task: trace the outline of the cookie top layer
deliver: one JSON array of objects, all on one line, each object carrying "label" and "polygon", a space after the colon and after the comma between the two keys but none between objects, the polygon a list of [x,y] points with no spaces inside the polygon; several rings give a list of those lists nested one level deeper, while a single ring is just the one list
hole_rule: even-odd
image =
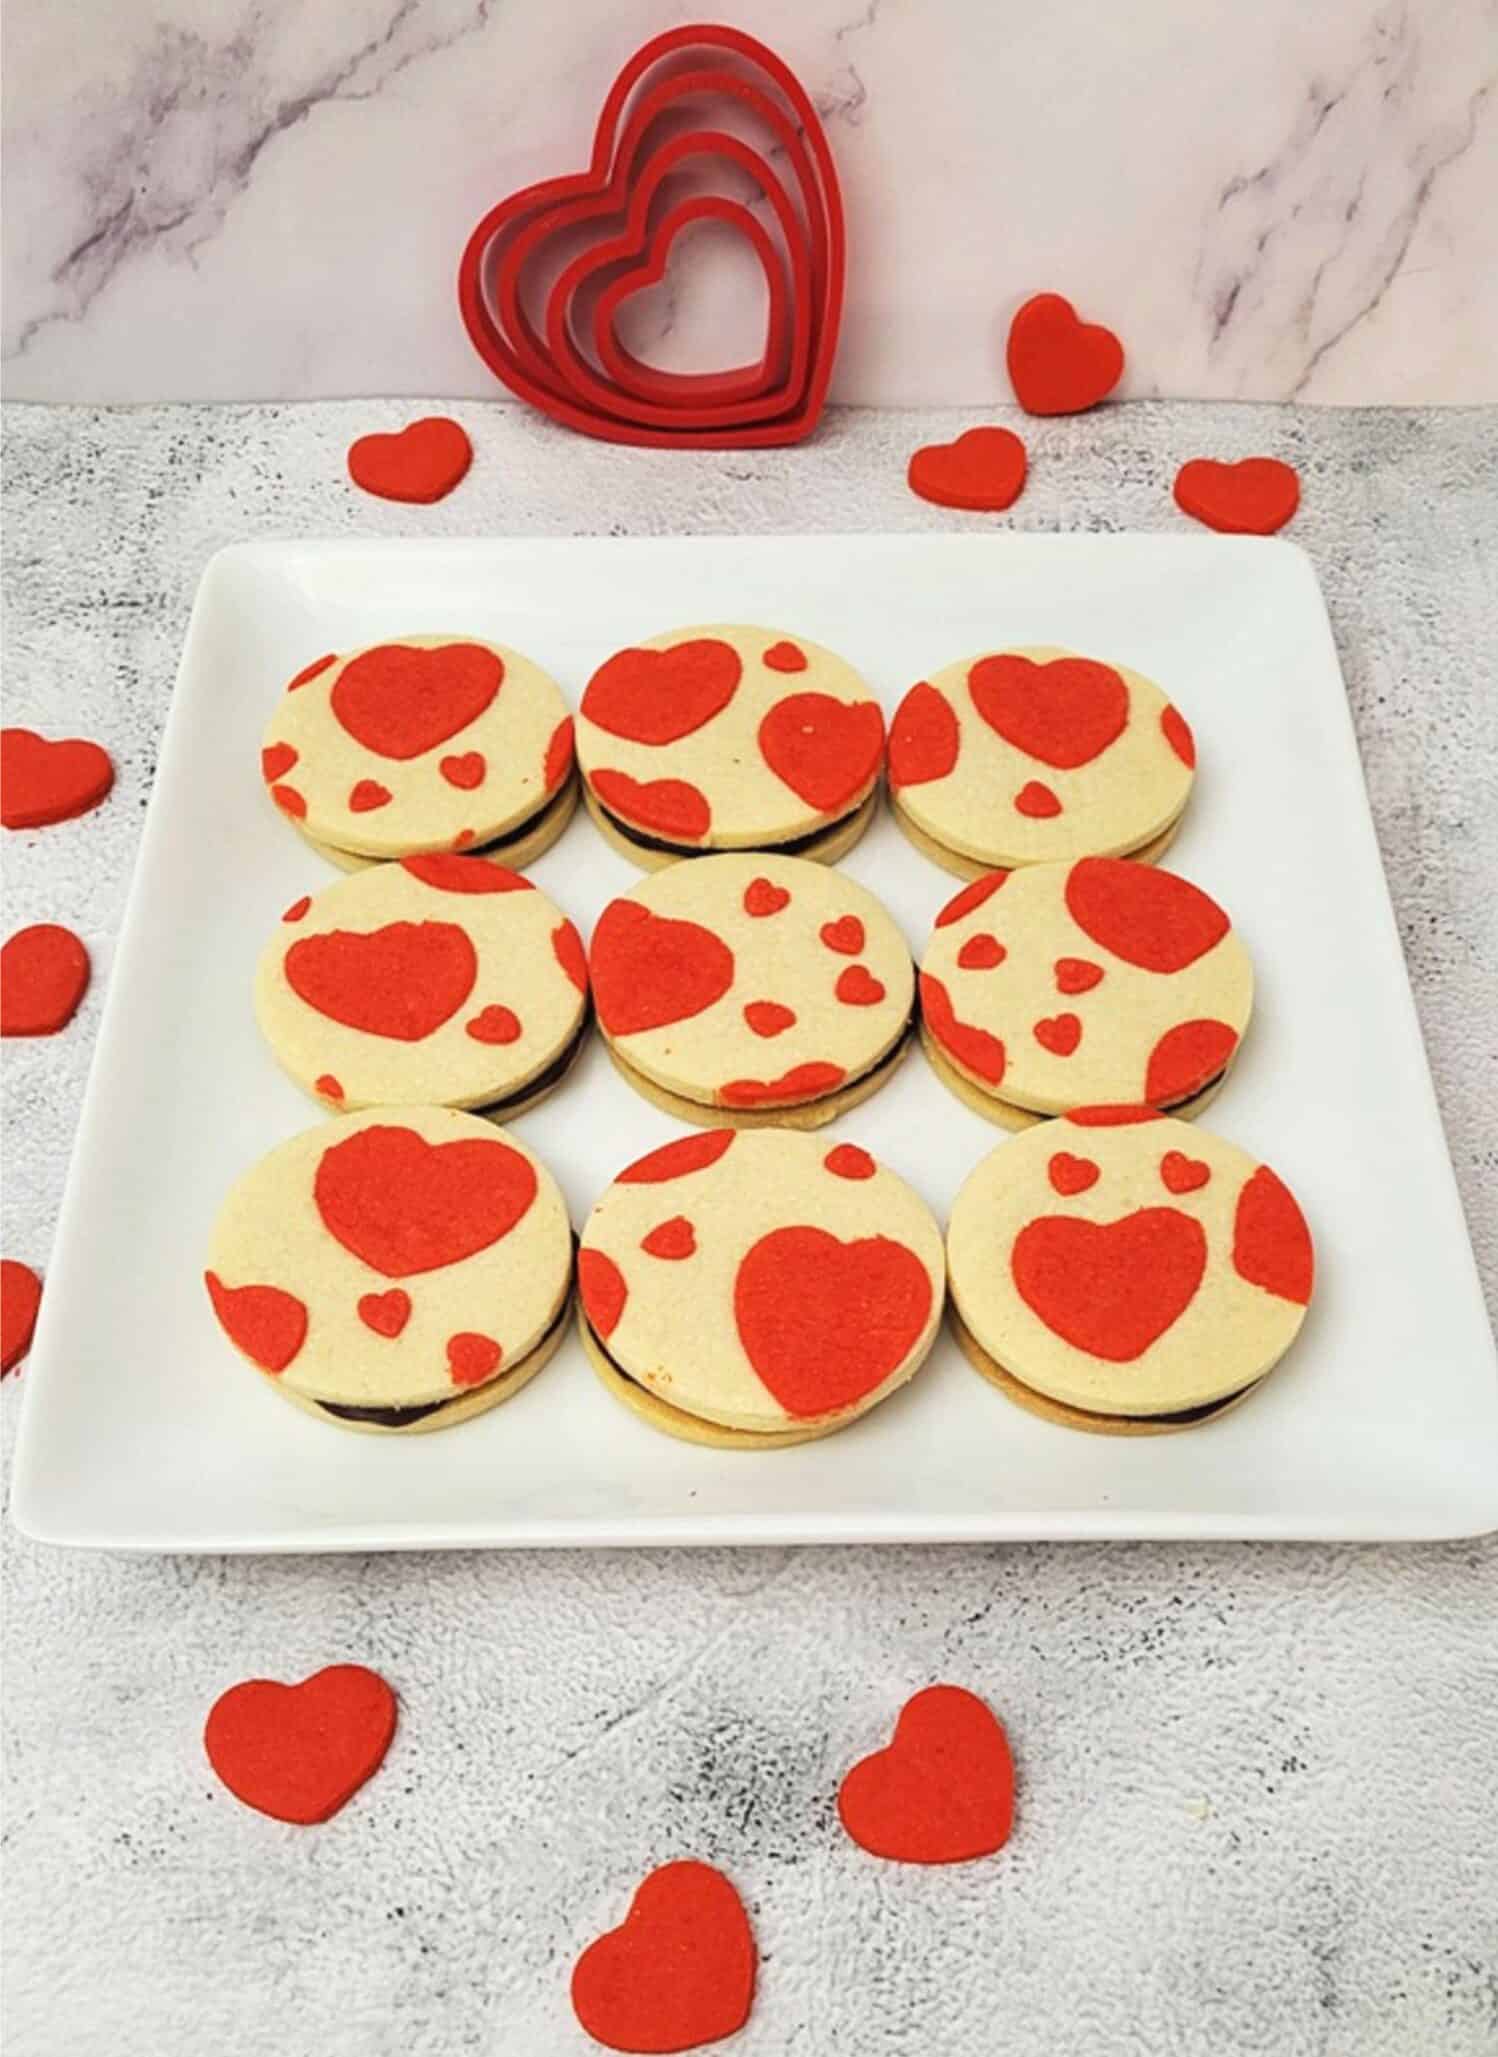
[{"label": "cookie top layer", "polygon": [[1089,858],[991,873],[962,890],[942,909],[922,962],[920,984],[924,1021],[945,1055],[978,1088],[1011,1104],[1046,1114],[1100,1101],[1142,1101],[1165,1106],[1188,1099],[1222,1071],[1247,1026],[1253,1000],[1253,967],[1225,912],[1202,890],[1173,873],[1127,859]]},{"label": "cookie top layer", "polygon": [[734,1107],[787,1106],[821,1098],[871,1070],[900,1041],[914,1001],[909,948],[893,920],[871,893],[836,870],[808,860],[758,854],[722,854],[658,871],[604,909],[592,935],[590,966],[599,1025],[627,1063],[664,1089],[701,1104]]},{"label": "cookie top layer", "polygon": [[672,1141],[626,1169],[602,1195],[585,1226],[579,1260],[579,1288],[588,1321],[614,1361],[641,1385],[678,1409],[729,1427],[767,1431],[854,1414],[877,1402],[915,1372],[934,1339],[945,1292],[941,1235],[927,1207],[907,1185],[857,1146],[775,1128],[749,1132],[709,1131]]},{"label": "cookie top layer", "polygon": [[417,635],[314,661],[291,680],[266,727],[261,770],[276,803],[315,840],[362,855],[386,857],[479,846],[527,820],[564,781],[572,765],[572,729],[559,688],[538,666],[513,649],[460,637]]},{"label": "cookie top layer", "polygon": [[759,627],[713,626],[674,630],[613,654],[592,677],[583,697],[577,724],[577,756],[584,777],[598,802],[632,832],[684,848],[748,848],[792,841],[851,813],[872,790],[884,759],[884,716],[860,675],[837,655],[806,639]]},{"label": "cookie top layer", "polygon": [[334,1404],[399,1408],[436,1403],[486,1383],[527,1356],[559,1316],[571,1281],[571,1234],[562,1196],[546,1167],[515,1138],[479,1117],[449,1109],[409,1106],[352,1114],[319,1124],[273,1149],[241,1177],[226,1196],[211,1238],[205,1279],[220,1325],[244,1355],[306,1398]]},{"label": "cookie top layer", "polygon": [[1088,855],[1122,855],[1141,848],[1172,823],[1186,804],[1194,775],[1195,747],[1190,728],[1158,686],[1137,672],[1051,647],[1031,647],[985,654],[947,667],[911,688],[891,722],[889,760],[890,790],[911,821],[948,849],[978,861],[1004,867]]},{"label": "cookie top layer", "polygon": [[261,955],[254,986],[257,1019],[274,1052],[298,1083],[327,1103],[346,1110],[408,1102],[474,1107],[513,1097],[564,1053],[582,1026],[588,998],[583,942],[571,922],[523,876],[480,858],[438,853],[370,867],[291,905]]},{"label": "cookie top layer", "polygon": [[1196,1408],[1245,1389],[1274,1365],[1299,1331],[1313,1285],[1311,1236],[1294,1197],[1275,1174],[1230,1142],[1147,1109],[1115,1107],[1081,1110],[1006,1141],[977,1166],[956,1196],[947,1236],[950,1287],[957,1310],[981,1347],[1025,1385],[1070,1405],[1097,1413],[1146,1416]]}]

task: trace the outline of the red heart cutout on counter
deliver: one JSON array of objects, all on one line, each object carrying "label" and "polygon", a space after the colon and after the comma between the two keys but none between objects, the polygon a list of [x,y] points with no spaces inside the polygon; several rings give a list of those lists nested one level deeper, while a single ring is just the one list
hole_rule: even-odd
[{"label": "red heart cutout on counter", "polygon": [[1176,1209],[1144,1208],[1105,1225],[1062,1215],[1038,1217],[1020,1230],[1011,1253],[1011,1272],[1021,1298],[1051,1331],[1073,1347],[1106,1361],[1125,1364],[1143,1355],[1185,1312],[1200,1286],[1208,1253],[1201,1223]]},{"label": "red heart cutout on counter", "polygon": [[344,730],[365,748],[382,757],[404,762],[421,755],[468,727],[492,704],[504,677],[503,661],[493,652],[473,643],[459,643],[427,648],[389,642],[364,651],[345,665],[330,693],[331,709]]},{"label": "red heart cutout on counter", "polygon": [[0,1377],[9,1371],[23,1359],[30,1346],[42,1290],[40,1277],[30,1267],[15,1260],[0,1260]]},{"label": "red heart cutout on counter", "polygon": [[845,703],[823,693],[805,692],[790,695],[771,708],[758,727],[758,747],[769,769],[810,806],[827,815],[845,809],[860,797],[878,774],[884,743],[883,711],[872,701]]},{"label": "red heart cutout on counter", "polygon": [[932,1285],[924,1266],[908,1246],[880,1234],[845,1242],[818,1227],[794,1226],[771,1231],[752,1246],[739,1266],[734,1289],[735,1323],[750,1364],[773,1396],[792,1417],[811,1417],[848,1407],[882,1384],[900,1365],[921,1337],[932,1308]]},{"label": "red heart cutout on counter", "polygon": [[113,787],[114,769],[110,756],[96,743],[81,739],[50,740],[24,727],[0,730],[0,820],[7,829],[24,830],[52,824],[81,815],[101,803]]},{"label": "red heart cutout on counter", "polygon": [[537,1191],[537,1174],[528,1159],[499,1139],[430,1144],[412,1129],[394,1125],[370,1125],[325,1150],[314,1178],[314,1203],[327,1231],[358,1259],[387,1277],[402,1278],[462,1261],[502,1239],[528,1211]]},{"label": "red heart cutout on counter", "polygon": [[1005,1731],[981,1698],[959,1687],[937,1684],[918,1693],[901,1710],[890,1746],[856,1763],[844,1779],[838,1795],[838,1814],[851,1839],[871,1854],[902,1862],[928,1864],[963,1862],[995,1853],[1008,1841],[1013,1819],[1015,1773]]},{"label": "red heart cutout on counter", "polygon": [[747,2021],[753,1997],[757,1956],[752,1930],[737,1891],[719,1870],[686,1859],[661,1866],[647,1876],[636,1891],[623,1924],[597,1938],[580,1956],[572,1974],[571,1999],[578,2021],[590,2036],[614,2050],[643,2053],[683,2052],[734,2034]]},{"label": "red heart cutout on counter", "polygon": [[1017,398],[1027,412],[1038,415],[1070,414],[1087,410],[1105,398],[1119,382],[1124,368],[1124,352],[1117,335],[1103,326],[1081,323],[1071,303],[1060,295],[1047,293],[1031,298],[1020,307],[1011,322],[1006,352],[1009,375]]},{"label": "red heart cutout on counter", "polygon": [[399,432],[367,434],[353,442],[346,457],[349,474],[355,485],[374,495],[398,502],[430,504],[444,497],[462,480],[470,466],[473,454],[470,439],[459,423],[447,417],[435,416],[418,420]]},{"label": "red heart cutout on counter", "polygon": [[91,967],[87,948],[73,932],[57,924],[36,924],[14,933],[0,949],[0,1037],[49,1035],[59,1032],[72,1019],[88,988]]},{"label": "red heart cutout on counter", "polygon": [[405,1042],[422,1041],[455,1014],[472,991],[477,975],[477,956],[467,932],[445,922],[397,922],[365,934],[339,930],[298,939],[285,954],[284,971],[288,984],[303,1001],[324,1016],[364,1033]]},{"label": "red heart cutout on counter", "polygon": [[970,511],[1003,511],[1018,498],[1026,478],[1027,460],[1024,444],[1010,430],[997,427],[980,427],[964,432],[952,443],[923,446],[909,460],[907,479],[912,492],[935,504]]},{"label": "red heart cutout on counter", "polygon": [[229,1688],[211,1707],[204,1730],[204,1748],[217,1777],[243,1803],[280,1821],[303,1825],[325,1821],[345,1805],[381,1764],[396,1730],[396,1695],[379,1675],[360,1665],[343,1664],[327,1667],[294,1686],[257,1678]]},{"label": "red heart cutout on counter", "polygon": [[593,674],[584,693],[580,711],[585,718],[614,736],[649,745],[666,745],[698,730],[726,707],[736,692],[742,672],[741,658],[732,646],[716,638],[694,638],[663,650],[627,648],[614,654]]},{"label": "red heart cutout on counter", "polygon": [[659,918],[635,901],[620,899],[607,904],[594,930],[589,960],[590,977],[599,1023],[609,1035],[629,1035],[695,1016],[723,997],[734,980],[734,955],[715,933],[696,923]]},{"label": "red heart cutout on counter", "polygon": [[1173,487],[1175,501],[1185,513],[1218,532],[1271,535],[1287,524],[1299,507],[1300,493],[1298,474],[1289,464],[1271,458],[1247,458],[1231,464],[1203,458],[1189,461],[1179,469]]},{"label": "red heart cutout on counter", "polygon": [[967,684],[976,711],[994,732],[1021,752],[1057,769],[1075,769],[1096,759],[1124,731],[1129,715],[1129,695],[1123,679],[1109,666],[1082,658],[1064,658],[1043,662],[1006,654],[982,658],[969,669]]}]

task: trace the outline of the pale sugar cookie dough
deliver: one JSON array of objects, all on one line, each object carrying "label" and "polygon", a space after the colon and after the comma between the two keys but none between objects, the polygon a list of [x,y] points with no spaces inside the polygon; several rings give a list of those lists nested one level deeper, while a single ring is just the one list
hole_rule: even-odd
[{"label": "pale sugar cookie dough", "polygon": [[[311,841],[333,852],[375,858],[480,847],[517,835],[555,800],[573,772],[572,726],[558,686],[541,668],[513,649],[453,636],[415,635],[316,660],[291,679],[264,732],[260,769],[273,801]],[[559,834],[568,809],[553,816]]]},{"label": "pale sugar cookie dough", "polygon": [[876,1090],[902,1057],[913,1021],[914,975],[908,945],[891,917],[871,893],[836,870],[807,860],[758,853],[716,855],[655,873],[602,911],[590,942],[590,970],[598,1021],[618,1068],[636,1089],[685,1120],[721,1126],[819,1126]]},{"label": "pale sugar cookie dough", "polygon": [[1014,1400],[1067,1425],[1118,1435],[1189,1427],[1224,1410],[1255,1387],[1297,1338],[1311,1296],[1314,1268],[1311,1237],[1297,1201],[1276,1174],[1230,1142],[1146,1108],[1115,1106],[1079,1110],[1000,1145],[973,1170],[954,1201],[946,1242],[954,1331],[971,1361]]},{"label": "pale sugar cookie dough", "polygon": [[949,666],[911,688],[891,721],[888,768],[892,808],[900,825],[923,852],[959,876],[974,877],[988,870],[1088,855],[1159,857],[1172,837],[1193,785],[1196,752],[1191,728],[1158,686],[1137,672],[1049,646],[998,651]]},{"label": "pale sugar cookie dough", "polygon": [[448,1109],[408,1106],[346,1115],[303,1132],[262,1157],[228,1191],[212,1235],[204,1279],[215,1313],[229,1340],[289,1399],[339,1425],[379,1431],[431,1430],[455,1424],[511,1396],[545,1364],[561,1338],[571,1282],[571,1235],[562,1196],[546,1167],[516,1139],[473,1115]]},{"label": "pale sugar cookie dough", "polygon": [[856,1145],[784,1130],[693,1134],[663,1146],[621,1172],[598,1201],[583,1232],[578,1261],[580,1325],[591,1363],[611,1392],[656,1427],[691,1441],[742,1449],[777,1447],[829,1434],[881,1402],[916,1372],[934,1341],[944,1300],[941,1231],[917,1194]]},{"label": "pale sugar cookie dough", "polygon": [[860,675],[840,657],[806,638],[756,626],[711,626],[675,630],[614,653],[594,674],[583,696],[576,729],[577,755],[591,814],[613,845],[647,869],[708,850],[765,849],[830,861],[851,846],[872,816],[884,751],[884,716]]},{"label": "pale sugar cookie dough", "polygon": [[476,1109],[507,1117],[531,1106],[558,1082],[580,1046],[587,1024],[588,987],[584,945],[572,922],[523,876],[477,857],[437,853],[369,867],[287,907],[258,964],[254,995],[257,1020],[272,1050],[297,1083],[326,1106],[345,1112],[368,1106],[418,1102]]}]

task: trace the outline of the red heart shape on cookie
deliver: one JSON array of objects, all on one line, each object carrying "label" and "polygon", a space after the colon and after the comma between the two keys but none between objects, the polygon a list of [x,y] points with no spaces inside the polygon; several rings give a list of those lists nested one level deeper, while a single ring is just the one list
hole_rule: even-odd
[{"label": "red heart shape on cookie", "polygon": [[345,665],[330,693],[331,710],[343,729],[367,750],[381,757],[405,762],[422,755],[467,727],[487,710],[499,691],[504,675],[503,662],[494,652],[473,643],[457,643],[428,648],[390,642],[362,652]]},{"label": "red heart shape on cookie", "polygon": [[103,801],[113,786],[114,767],[107,753],[96,743],[80,739],[49,740],[33,731],[19,727],[0,730],[0,820],[6,828],[21,830],[52,824],[83,814]]},{"label": "red heart shape on cookie", "polygon": [[1193,459],[1180,468],[1173,485],[1174,498],[1184,512],[1214,530],[1226,533],[1271,535],[1287,524],[1299,508],[1300,492],[1298,475],[1290,465],[1271,458],[1247,458],[1231,464],[1207,459]]},{"label": "red heart shape on cookie", "polygon": [[818,1227],[792,1226],[771,1231],[752,1246],[740,1264],[733,1291],[737,1331],[754,1370],[777,1401],[793,1417],[811,1417],[850,1406],[885,1382],[918,1342],[932,1309],[932,1286],[924,1266],[906,1244],[878,1235],[844,1242]]},{"label": "red heart shape on cookie", "polygon": [[1094,1161],[1063,1151],[1052,1154],[1048,1164],[1048,1177],[1055,1191],[1064,1196],[1071,1196],[1089,1189],[1100,1178],[1100,1168]]},{"label": "red heart shape on cookie", "polygon": [[204,1280],[216,1317],[228,1337],[252,1361],[270,1374],[279,1374],[295,1359],[305,1339],[308,1327],[307,1307],[298,1297],[276,1286],[253,1283],[234,1288],[225,1284],[213,1271],[204,1272]]},{"label": "red heart shape on cookie", "polygon": [[1105,327],[1081,322],[1070,302],[1060,295],[1047,293],[1030,298],[1015,314],[1009,333],[1006,356],[1010,379],[1021,406],[1034,415],[1053,415],[1083,412],[1105,398],[1118,383],[1124,369],[1124,352],[1118,337]]},{"label": "red heart shape on cookie", "polygon": [[482,784],[486,774],[486,761],[482,753],[475,751],[442,757],[439,763],[439,773],[447,783],[460,790],[473,790]]},{"label": "red heart shape on cookie", "polygon": [[393,1288],[386,1292],[362,1295],[357,1302],[357,1312],[362,1322],[374,1332],[388,1339],[398,1337],[408,1322],[412,1308],[411,1297],[402,1288]]},{"label": "red heart shape on cookie", "polygon": [[339,930],[294,941],[282,962],[287,982],[299,998],[324,1016],[367,1034],[408,1042],[422,1041],[453,1016],[470,994],[477,976],[477,956],[468,934],[459,926],[441,922],[397,922],[365,934]]},{"label": "red heart shape on cookie", "polygon": [[294,1686],[257,1678],[231,1687],[212,1705],[204,1730],[204,1749],[217,1776],[240,1801],[278,1820],[302,1825],[324,1821],[339,1810],[379,1767],[393,1738],[397,1715],[396,1697],[384,1680],[364,1666],[345,1664],[327,1667]]},{"label": "red heart shape on cookie", "polygon": [[876,776],[885,744],[882,710],[872,701],[845,703],[823,693],[808,692],[789,695],[771,708],[758,726],[758,747],[769,769],[810,806],[825,814],[843,810],[860,797]]},{"label": "red heart shape on cookie", "polygon": [[665,837],[690,842],[704,838],[711,825],[711,810],[705,795],[692,783],[674,778],[640,782],[620,771],[603,767],[590,774],[590,783],[605,806],[626,820]]},{"label": "red heart shape on cookie", "polygon": [[17,1260],[0,1259],[0,1376],[8,1372],[23,1359],[29,1349],[41,1298],[42,1282],[34,1270]]},{"label": "red heart shape on cookie", "polygon": [[859,1006],[877,1005],[886,997],[886,987],[862,965],[853,965],[845,969],[838,977],[835,987],[836,997],[841,1004]]},{"label": "red heart shape on cookie", "polygon": [[16,932],[0,947],[0,1037],[51,1035],[65,1027],[79,1007],[89,984],[91,966],[87,948],[71,930],[56,924],[36,924]]},{"label": "red heart shape on cookie", "polygon": [[728,991],[734,980],[734,955],[712,931],[696,923],[659,918],[635,901],[619,899],[606,906],[594,930],[588,966],[599,1023],[610,1035],[628,1035],[688,1018],[710,1007]]},{"label": "red heart shape on cookie", "polygon": [[1033,1033],[1037,1042],[1051,1054],[1063,1057],[1072,1055],[1081,1042],[1082,1026],[1079,1016],[1067,1011],[1054,1017],[1037,1020],[1033,1025]]},{"label": "red heart shape on cookie", "polygon": [[1128,1363],[1143,1355],[1182,1315],[1200,1287],[1207,1256],[1205,1232],[1199,1222],[1177,1209],[1143,1208],[1106,1225],[1061,1215],[1039,1217],[1022,1228],[1011,1251],[1011,1272],[1020,1297],[1052,1332],[1076,1349],[1109,1362]]},{"label": "red heart shape on cookie", "polygon": [[527,1212],[537,1192],[537,1174],[528,1159],[499,1139],[430,1144],[412,1129],[394,1125],[370,1125],[325,1150],[314,1178],[314,1200],[325,1228],[345,1249],[385,1277],[401,1278],[460,1262],[501,1240]]},{"label": "red heart shape on cookie", "polygon": [[732,646],[716,638],[695,638],[663,650],[627,648],[609,657],[588,682],[581,705],[582,716],[614,736],[657,747],[676,741],[704,726],[732,700],[742,673],[741,658]]},{"label": "red heart shape on cookie", "polygon": [[1077,657],[1038,662],[1019,655],[1004,654],[982,658],[969,669],[967,684],[978,714],[1001,738],[1029,756],[1058,769],[1075,769],[1094,760],[1122,734],[1129,717],[1129,695],[1122,677],[1108,665]]},{"label": "red heart shape on cookie", "polygon": [[969,511],[1003,511],[1017,499],[1025,482],[1027,461],[1024,444],[1010,430],[997,427],[980,427],[965,432],[952,443],[925,446],[915,452],[909,462],[907,477],[911,490],[932,503]]},{"label": "red heart shape on cookie", "polygon": [[650,1873],[636,1890],[624,1923],[593,1941],[578,1959],[571,1980],[572,2006],[585,2032],[613,2050],[641,2053],[680,2053],[734,2034],[747,2020],[753,1997],[757,1958],[753,1934],[739,1896],[721,1871],[690,1859],[667,1864]]},{"label": "red heart shape on cookie", "polygon": [[1160,1168],[1161,1180],[1171,1193],[1181,1194],[1197,1190],[1209,1182],[1211,1174],[1209,1165],[1201,1160],[1194,1160],[1180,1151],[1170,1150],[1162,1157]]},{"label": "red heart shape on cookie", "polygon": [[765,877],[755,877],[745,890],[742,903],[746,913],[753,917],[762,918],[772,915],[785,907],[790,901],[790,891],[775,885]]},{"label": "red heart shape on cookie", "polygon": [[890,1746],[856,1763],[846,1776],[838,1794],[838,1812],[849,1837],[872,1854],[902,1862],[928,1864],[963,1862],[995,1853],[1008,1839],[1013,1821],[1014,1771],[1006,1734],[983,1700],[961,1688],[937,1684],[915,1695],[900,1712]]},{"label": "red heart shape on cookie", "polygon": [[358,438],[348,450],[347,464],[351,480],[366,492],[394,501],[429,504],[443,497],[461,481],[472,463],[472,445],[467,434],[458,422],[441,416],[419,419],[400,432],[371,434]]}]

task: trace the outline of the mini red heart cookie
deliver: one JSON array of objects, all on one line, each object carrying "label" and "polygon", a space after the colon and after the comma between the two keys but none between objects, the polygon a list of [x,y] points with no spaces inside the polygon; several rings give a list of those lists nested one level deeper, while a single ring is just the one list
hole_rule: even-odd
[{"label": "mini red heart cookie", "polygon": [[347,464],[351,480],[367,493],[397,502],[431,504],[449,494],[469,471],[473,453],[470,438],[459,423],[447,417],[436,416],[419,419],[400,432],[368,434],[357,439],[348,450]]},{"label": "mini red heart cookie", "polygon": [[849,1837],[870,1854],[900,1862],[923,1864],[959,1863],[995,1854],[1009,1839],[1013,1820],[1014,1769],[1005,1731],[981,1698],[957,1686],[935,1685],[916,1694],[901,1710],[890,1746],[856,1763],[843,1780],[838,1797],[838,1814]]},{"label": "mini red heart cookie", "polygon": [[720,1870],[693,1860],[681,1860],[658,1867],[638,1886],[623,1924],[592,1941],[579,1958],[571,1979],[571,2001],[578,2020],[588,2034],[612,2050],[633,2053],[679,2053],[732,2036],[749,2018],[758,1963],[754,1937],[739,1894]]},{"label": "mini red heart cookie", "polygon": [[359,1664],[328,1666],[293,1686],[258,1678],[230,1687],[212,1706],[204,1728],[204,1748],[217,1777],[244,1804],[281,1821],[301,1825],[324,1822],[344,1806],[381,1765],[393,1737],[397,1718],[397,1697],[380,1675]]},{"label": "mini red heart cookie", "polygon": [[14,933],[0,950],[0,1037],[52,1035],[66,1026],[81,1003],[90,981],[90,960],[86,947],[73,932],[57,924],[37,924]]},{"label": "mini red heart cookie", "polygon": [[1011,431],[998,427],[980,427],[965,432],[951,443],[922,446],[909,460],[907,479],[912,492],[933,503],[962,510],[992,512],[1007,509],[1019,496],[1025,483],[1027,464],[1025,446]]},{"label": "mini red heart cookie", "polygon": [[1287,524],[1298,510],[1300,495],[1299,477],[1294,468],[1280,460],[1260,457],[1229,463],[1206,459],[1191,460],[1181,467],[1174,482],[1174,499],[1183,512],[1209,527],[1222,533],[1272,535]]},{"label": "mini red heart cookie", "polygon": [[1012,319],[1007,346],[1007,367],[1017,399],[1029,414],[1046,415],[1078,413],[1099,404],[1117,385],[1124,370],[1124,351],[1116,335],[1104,326],[1082,323],[1069,300],[1048,292],[1026,300]]},{"label": "mini red heart cookie", "polygon": [[30,1346],[41,1297],[41,1280],[29,1266],[11,1259],[0,1260],[0,1377],[10,1371],[26,1354]]},{"label": "mini red heart cookie", "polygon": [[107,753],[95,742],[80,739],[50,740],[30,730],[16,727],[0,730],[0,820],[7,829],[24,830],[57,823],[89,811],[106,798],[114,782],[114,767]]}]

